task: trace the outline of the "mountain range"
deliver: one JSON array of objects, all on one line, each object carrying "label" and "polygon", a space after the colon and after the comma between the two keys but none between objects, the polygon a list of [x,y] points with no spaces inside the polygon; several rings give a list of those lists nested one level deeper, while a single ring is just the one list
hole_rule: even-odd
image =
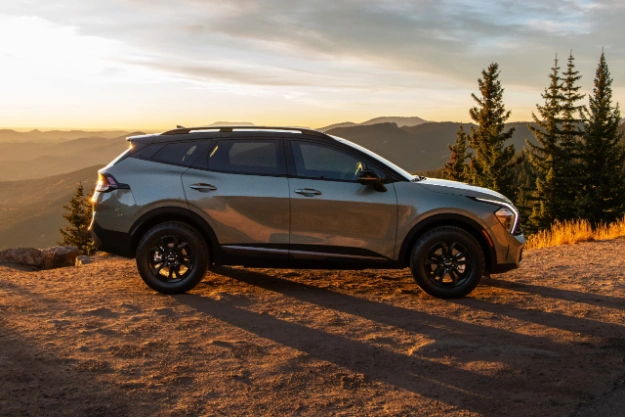
[{"label": "mountain range", "polygon": [[128,148],[127,136],[143,133],[139,132],[126,133],[122,136],[112,137],[111,132],[103,137],[87,137],[69,140],[39,142],[35,141],[8,141],[0,142],[0,181],[5,181],[42,178],[74,171],[94,165],[105,165]]},{"label": "mountain range", "polygon": [[[341,127],[330,129],[326,133],[344,138],[359,144],[375,152],[411,172],[422,172],[439,168],[448,160],[450,153],[447,144],[454,144],[459,123],[451,122],[425,122],[417,125],[400,127],[394,123],[387,123]],[[510,142],[518,152],[525,146],[525,138],[535,144],[535,139],[525,122],[506,123],[506,129],[515,128],[513,137]],[[471,127],[477,127],[473,124],[464,124],[464,131],[469,132]]]},{"label": "mountain range", "polygon": [[66,174],[56,175],[40,179],[0,182],[0,250],[8,248],[21,247],[36,247],[40,248],[54,245],[61,237],[58,230],[66,223],[62,216],[64,212],[63,205],[67,204],[76,190],[78,183],[82,183],[88,193],[93,187],[97,178],[97,171],[103,165],[96,165]]},{"label": "mountain range", "polygon": [[342,122],[333,124],[323,127],[316,129],[320,131],[325,132],[333,129],[345,127],[363,126],[384,123],[394,123],[401,127],[406,126],[415,126],[427,122],[427,121],[419,117],[414,116],[412,117],[384,116],[373,118],[361,123],[347,122]]},{"label": "mountain range", "polygon": [[83,138],[113,138],[121,136],[128,133],[127,131],[118,130],[110,131],[95,131],[73,130],[64,131],[58,130],[43,131],[36,129],[26,132],[21,132],[10,129],[0,129],[0,142],[60,142]]}]

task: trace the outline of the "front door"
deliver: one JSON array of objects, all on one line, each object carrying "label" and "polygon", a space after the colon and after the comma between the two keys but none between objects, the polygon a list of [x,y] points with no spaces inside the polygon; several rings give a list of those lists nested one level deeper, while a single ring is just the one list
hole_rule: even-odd
[{"label": "front door", "polygon": [[359,155],[334,146],[311,142],[292,140],[290,146],[295,172],[290,174],[289,185],[291,210],[290,256],[292,260],[314,260],[353,259],[354,261],[383,260],[392,259],[395,249],[397,214],[397,206],[395,189],[392,183],[386,184],[387,192],[376,191],[372,186],[361,185],[356,179],[363,169],[377,169],[383,177],[383,172]]},{"label": "front door", "polygon": [[183,175],[183,186],[191,209],[202,214],[215,233],[222,250],[229,258],[228,263],[254,264],[247,259],[273,260],[277,258],[287,260],[288,254],[290,214],[289,207],[289,195],[282,141],[266,139],[222,139],[214,142],[206,158],[205,169],[201,169],[205,162],[197,163]]}]

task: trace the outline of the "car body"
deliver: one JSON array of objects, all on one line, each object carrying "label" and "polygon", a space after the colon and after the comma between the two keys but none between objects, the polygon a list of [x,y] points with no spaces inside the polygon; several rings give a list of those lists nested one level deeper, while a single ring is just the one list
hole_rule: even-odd
[{"label": "car body", "polygon": [[[347,269],[411,267],[415,275],[415,245],[427,244],[432,256],[421,263],[435,262],[438,266],[421,267],[421,275],[450,271],[449,278],[440,277],[441,290],[426,291],[440,297],[463,296],[475,287],[476,282],[461,290],[451,290],[459,285],[446,285],[444,280],[456,282],[469,270],[481,276],[505,271],[520,266],[525,239],[519,225],[518,211],[506,197],[494,191],[457,182],[415,176],[370,151],[344,139],[306,128],[218,127],[179,128],[159,134],[128,137],[131,147],[99,172],[100,179],[92,200],[94,212],[91,228],[95,241],[101,250],[128,257],[136,257],[141,272],[140,257],[150,259],[142,274],[155,275],[151,287],[163,292],[184,292],[199,282],[205,271],[178,271],[172,265],[185,261],[196,270],[212,265],[239,265],[251,267]],[[461,259],[462,252],[446,244],[434,251],[433,243],[423,243],[423,236],[446,231],[457,236],[458,247],[474,246],[475,259]],[[140,253],[149,230],[170,222],[174,229],[159,232],[165,237]],[[174,249],[175,228],[185,228],[188,241],[198,242],[195,248]],[[199,265],[188,256],[189,250],[199,257],[199,251],[208,253]],[[194,275],[195,284],[183,284],[185,275]]]}]

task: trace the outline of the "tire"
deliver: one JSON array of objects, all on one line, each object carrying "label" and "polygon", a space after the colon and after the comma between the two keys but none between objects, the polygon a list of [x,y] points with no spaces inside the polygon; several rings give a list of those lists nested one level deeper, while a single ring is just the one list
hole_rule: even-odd
[{"label": "tire", "polygon": [[413,248],[410,259],[410,269],[417,284],[427,293],[435,297],[446,299],[463,297],[470,293],[478,284],[484,274],[485,268],[485,258],[482,247],[473,236],[464,230],[457,227],[446,226],[432,229],[419,238]]},{"label": "tire", "polygon": [[192,227],[185,223],[172,221],[159,224],[153,227],[141,238],[136,251],[136,262],[141,277],[149,287],[163,294],[176,294],[185,293],[194,287],[204,278],[210,259],[209,249],[203,236]]}]

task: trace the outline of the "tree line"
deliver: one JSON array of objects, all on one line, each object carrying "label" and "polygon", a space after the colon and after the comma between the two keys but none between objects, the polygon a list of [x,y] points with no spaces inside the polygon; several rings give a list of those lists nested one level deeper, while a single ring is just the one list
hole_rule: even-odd
[{"label": "tree line", "polygon": [[492,189],[503,194],[516,203],[522,213],[524,227],[531,233],[551,226],[554,222],[580,218],[589,220],[593,224],[613,221],[625,214],[625,149],[623,145],[623,131],[618,128],[621,119],[619,105],[613,103],[612,80],[603,51],[595,73],[594,87],[586,105],[579,83],[582,77],[575,68],[574,57],[571,51],[566,63],[566,68],[562,71],[557,55],[549,75],[549,84],[541,95],[543,101],[532,114],[534,125],[528,125],[536,140],[536,144],[527,141],[522,153],[517,152],[512,144],[506,144],[512,137],[515,128],[505,129],[505,123],[512,113],[505,109],[503,98],[504,89],[499,79],[500,71],[497,63],[491,63],[478,80],[479,93],[471,95],[476,104],[468,113],[477,126],[467,131],[460,124],[454,145],[449,145],[450,157],[442,170],[446,178]]}]

